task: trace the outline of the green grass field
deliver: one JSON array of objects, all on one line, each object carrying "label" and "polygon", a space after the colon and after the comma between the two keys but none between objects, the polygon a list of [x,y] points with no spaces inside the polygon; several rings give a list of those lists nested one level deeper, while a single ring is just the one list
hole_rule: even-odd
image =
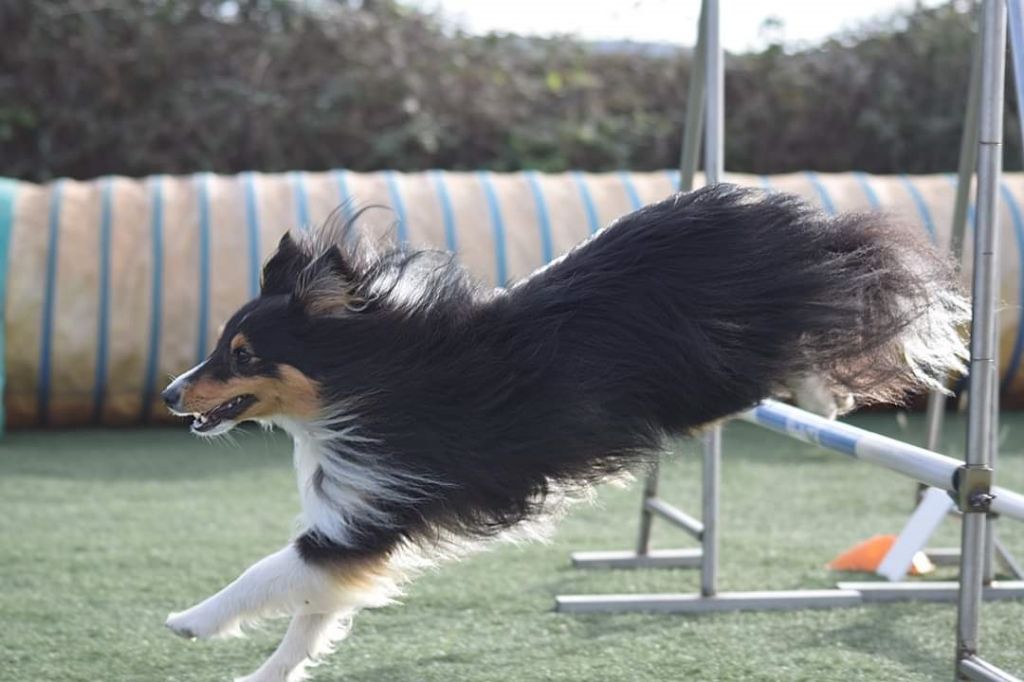
[{"label": "green grass field", "polygon": [[[245,640],[186,643],[163,629],[164,616],[210,594],[252,562],[286,542],[298,510],[287,440],[257,431],[239,434],[237,445],[197,441],[182,430],[10,433],[0,445],[0,681],[226,680],[254,669],[276,644],[284,623],[275,621]],[[596,506],[577,506],[548,545],[499,546],[423,577],[413,585],[402,605],[362,614],[350,639],[318,670],[314,679],[346,681],[709,680],[950,680],[955,612],[951,604],[902,604],[823,611],[686,616],[618,615],[571,616],[552,612],[553,597],[560,593],[693,590],[699,577],[693,571],[579,572],[568,567],[570,550],[627,548],[633,544],[640,490],[601,489]],[[722,588],[727,589],[827,587],[837,578],[822,566],[837,552],[875,533],[896,532],[910,511],[913,484],[897,476],[739,423],[726,427],[722,514]],[[1011,671],[1024,672],[1024,603],[989,603],[983,611],[983,654]],[[699,467],[692,443],[665,466],[664,495],[697,513]],[[1004,415],[1000,484],[1024,490],[1024,415]],[[920,442],[920,417],[901,430],[890,413],[855,418],[860,425]],[[1024,558],[1024,529],[1004,520],[1002,538]],[[669,527],[656,528],[656,545],[675,546],[685,539]],[[951,518],[940,531],[939,545],[957,542],[959,524]],[[959,453],[963,435],[955,423],[945,437],[946,452]]]}]

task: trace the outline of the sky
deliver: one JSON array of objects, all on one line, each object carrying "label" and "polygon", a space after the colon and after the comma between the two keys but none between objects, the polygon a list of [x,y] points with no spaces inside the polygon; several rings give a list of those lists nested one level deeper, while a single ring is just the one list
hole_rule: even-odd
[{"label": "sky", "polygon": [[[641,42],[665,42],[689,45],[694,44],[700,0],[413,0],[423,7],[440,9],[443,14],[473,33],[484,33],[492,30],[526,34],[546,35],[568,33],[592,40],[617,40],[628,39]],[[762,23],[769,17],[778,17],[783,23],[782,38],[788,43],[815,43],[842,29],[856,26],[859,22],[913,5],[913,0],[721,0],[721,32],[723,45],[729,51],[740,52],[763,47],[765,42],[761,34]],[[939,5],[941,0],[924,0],[927,5]]]}]

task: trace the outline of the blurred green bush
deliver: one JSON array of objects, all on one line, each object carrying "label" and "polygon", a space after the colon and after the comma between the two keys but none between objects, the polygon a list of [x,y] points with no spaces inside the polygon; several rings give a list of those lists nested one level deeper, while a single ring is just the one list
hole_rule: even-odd
[{"label": "blurred green bush", "polygon": [[[567,38],[545,39],[506,35],[470,36],[448,25],[442,17],[387,0],[0,0],[0,174],[28,179],[169,172],[347,168],[544,170],[670,167],[676,164],[690,60],[688,51],[656,47],[590,44]],[[812,47],[793,51],[774,44],[758,54],[731,55],[727,61],[727,165],[730,170],[763,173],[802,169],[835,170],[860,169],[879,173],[948,171],[955,169],[976,3],[962,0],[931,8],[918,7]],[[1008,162],[1019,165],[1020,137],[1015,115],[1007,116]]]}]

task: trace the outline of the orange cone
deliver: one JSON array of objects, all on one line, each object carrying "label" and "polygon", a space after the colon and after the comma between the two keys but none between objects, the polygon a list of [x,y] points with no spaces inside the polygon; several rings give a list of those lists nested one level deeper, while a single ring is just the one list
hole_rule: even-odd
[{"label": "orange cone", "polygon": [[[839,555],[827,565],[830,570],[840,571],[875,573],[896,539],[896,535],[878,535],[865,540]],[[923,552],[917,552],[913,558],[909,574],[914,575],[923,575],[931,572],[935,569],[934,565]]]}]

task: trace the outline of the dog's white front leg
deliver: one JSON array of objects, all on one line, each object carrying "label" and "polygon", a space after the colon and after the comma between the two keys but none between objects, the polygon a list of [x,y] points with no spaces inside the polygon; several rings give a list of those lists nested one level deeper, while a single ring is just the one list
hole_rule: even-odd
[{"label": "dog's white front leg", "polygon": [[243,625],[264,617],[310,612],[321,612],[337,610],[338,586],[328,573],[320,567],[306,563],[292,544],[264,558],[249,568],[237,579],[218,593],[186,611],[171,614],[165,624],[178,635],[191,639],[206,639],[240,634]]},{"label": "dog's white front leg", "polygon": [[252,674],[243,678],[238,678],[235,682],[294,682],[304,679],[307,666],[315,662],[320,657],[330,652],[334,643],[344,638],[351,628],[353,609],[333,613],[297,615],[293,617],[285,635],[275,652]]}]

